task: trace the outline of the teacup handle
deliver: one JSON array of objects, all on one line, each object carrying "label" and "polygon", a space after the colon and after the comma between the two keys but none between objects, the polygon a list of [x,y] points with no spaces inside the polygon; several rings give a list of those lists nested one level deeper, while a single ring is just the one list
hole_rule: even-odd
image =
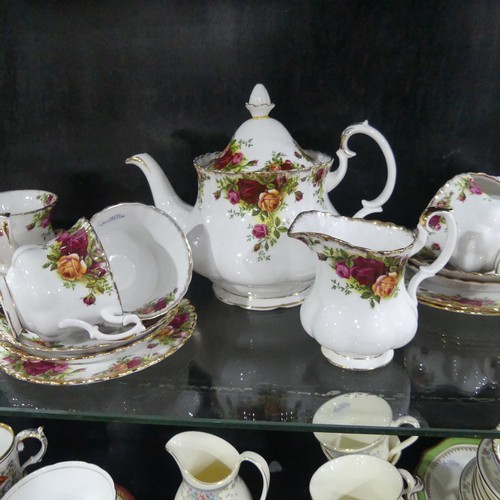
[{"label": "teacup handle", "polygon": [[348,160],[357,154],[348,148],[348,141],[351,136],[359,133],[367,135],[373,139],[378,144],[384,155],[387,167],[387,178],[386,183],[382,191],[377,197],[372,200],[362,200],[362,207],[353,217],[362,218],[372,213],[382,212],[382,206],[390,197],[394,189],[396,178],[396,164],[393,152],[388,142],[380,132],[368,124],[368,120],[363,122],[351,125],[344,130],[341,136],[340,147],[336,153],[339,160],[339,167],[334,172],[330,172],[326,179],[325,188],[329,192],[340,183],[346,174],[347,168]]},{"label": "teacup handle", "polygon": [[436,216],[444,218],[447,225],[447,234],[445,243],[438,257],[431,264],[420,266],[418,271],[410,281],[407,287],[408,293],[415,303],[417,302],[417,289],[419,284],[424,280],[435,275],[438,272],[447,264],[453,252],[456,243],[457,235],[457,230],[454,218],[450,210],[442,209],[438,209],[434,207],[429,207],[421,215],[417,229],[417,240],[412,251],[412,256],[422,249],[426,242],[428,235],[429,222],[431,218]]},{"label": "teacup handle", "polygon": [[37,427],[39,428],[26,429],[19,432],[15,437],[15,445],[18,452],[23,450],[24,446],[23,441],[27,439],[32,438],[37,439],[40,443],[41,446],[38,452],[25,461],[23,465],[20,468],[21,474],[23,473],[25,468],[30,465],[35,464],[41,461],[46,452],[48,444],[47,439],[43,431],[43,427]]},{"label": "teacup handle", "polygon": [[400,474],[407,485],[403,490],[403,494],[407,499],[411,499],[413,495],[414,495],[418,492],[423,490],[424,486],[423,482],[418,476],[414,476],[409,472],[406,469],[398,468]]},{"label": "teacup handle", "polygon": [[239,455],[242,461],[248,461],[255,465],[259,470],[262,476],[263,480],[263,486],[261,495],[260,500],[265,500],[268,493],[270,481],[270,472],[268,464],[262,456],[254,452],[250,451],[245,451]]},{"label": "teacup handle", "polygon": [[110,323],[125,326],[131,324],[135,325],[131,329],[121,333],[111,334],[101,332],[98,327],[83,320],[75,319],[64,319],[59,324],[59,328],[73,327],[85,330],[89,335],[91,339],[106,340],[112,341],[117,340],[122,340],[133,336],[143,332],[145,328],[140,318],[136,314],[120,315],[113,314],[112,310],[103,309],[100,314],[104,320]]},{"label": "teacup handle", "polygon": [[[391,422],[390,427],[399,427],[406,424],[410,425],[416,428],[420,428],[420,424],[417,419],[409,415],[405,415],[398,418]],[[414,443],[415,443],[419,436],[411,436],[406,439],[402,441],[396,446],[392,448],[389,452],[389,459],[398,453]]]}]

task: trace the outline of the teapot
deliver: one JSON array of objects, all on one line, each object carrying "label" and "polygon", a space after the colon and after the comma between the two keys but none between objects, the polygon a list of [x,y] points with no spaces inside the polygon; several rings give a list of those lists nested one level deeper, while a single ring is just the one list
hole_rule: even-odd
[{"label": "teapot", "polygon": [[252,116],[240,126],[223,152],[209,153],[198,157],[194,160],[198,181],[197,199],[194,208],[179,198],[158,163],[149,154],[138,154],[126,160],[126,164],[133,164],[140,168],[147,178],[156,206],[175,219],[187,235],[193,251],[194,270],[212,281],[215,294],[221,301],[246,308],[262,310],[300,305],[314,279],[314,266],[301,244],[285,236],[289,226],[299,213],[308,210],[321,210],[337,213],[327,194],[340,183],[346,174],[348,160],[356,154],[347,147],[350,137],[356,134],[365,134],[374,139],[383,152],[387,166],[387,180],[382,192],[373,200],[361,202],[362,208],[354,215],[359,218],[382,210],[382,206],[391,196],[395,184],[396,168],[393,152],[384,136],[365,121],[348,127],[342,132],[340,148],[337,152],[339,167],[331,173],[332,157],[320,152],[301,149],[282,124],[268,115],[273,107],[268,93],[263,85],[257,83],[246,106]]},{"label": "teapot", "polygon": [[270,473],[268,465],[262,456],[254,452],[246,451],[240,454],[231,444],[219,437],[208,433],[196,431],[187,431],[174,435],[166,444],[166,450],[172,455],[180,469],[183,479],[174,500],[190,499],[195,500],[203,500],[207,499],[220,500],[236,499],[241,500],[251,500],[251,494],[246,485],[238,474],[241,461],[248,461],[254,464],[262,474],[263,484],[260,500],[264,500],[268,492],[270,480]]}]

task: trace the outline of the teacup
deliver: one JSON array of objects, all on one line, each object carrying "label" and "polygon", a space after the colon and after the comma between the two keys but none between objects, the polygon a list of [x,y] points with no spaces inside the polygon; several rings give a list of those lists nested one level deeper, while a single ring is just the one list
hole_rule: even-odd
[{"label": "teacup", "polygon": [[404,469],[398,469],[388,462],[378,457],[360,454],[353,454],[336,458],[324,464],[315,472],[310,481],[309,490],[313,500],[343,500],[347,499],[366,500],[400,500],[411,497],[415,493],[422,490],[423,485],[419,479],[414,477]]},{"label": "teacup", "polygon": [[92,217],[90,222],[101,242],[110,264],[111,271],[119,293],[123,310],[127,313],[136,314],[142,319],[150,319],[169,313],[173,316],[180,301],[187,291],[192,275],[193,266],[190,246],[184,233],[172,218],[157,208],[137,203],[123,203],[106,208]]},{"label": "teacup", "polygon": [[[324,424],[341,426],[392,427],[398,427],[404,425],[410,425],[416,428],[420,427],[419,422],[413,417],[406,415],[393,419],[393,413],[389,404],[381,397],[366,393],[357,392],[344,394],[331,399],[322,405],[316,412],[313,418],[313,424]],[[331,458],[336,458],[344,455],[359,454],[367,454],[394,462],[396,457],[406,448],[415,442],[419,437],[411,436],[401,442],[389,435],[330,432],[314,432],[315,437],[320,443],[326,455]]]},{"label": "teacup", "polygon": [[[17,249],[13,257],[11,265],[5,277],[0,280],[0,288],[2,305],[12,329],[18,336],[23,328],[39,335],[42,339],[50,341],[62,338],[70,332],[83,329],[93,338],[111,341],[131,337],[145,330],[140,318],[136,315],[124,313],[108,260],[97,235],[87,220],[82,218],[70,229],[59,234],[45,245],[25,245]],[[134,325],[128,331],[113,334],[101,332],[98,326],[106,322],[112,325]]]},{"label": "teacup", "polygon": [[[493,271],[500,274],[500,178],[483,173],[474,173],[470,172],[457,175],[445,183],[438,191],[429,204],[429,206],[452,209],[457,229],[457,238],[454,250],[448,262],[462,271],[484,273]],[[429,223],[433,230],[426,244],[426,250],[434,255],[441,251],[447,233],[447,222],[437,214]]]},{"label": "teacup", "polygon": [[104,500],[116,500],[116,491],[113,479],[106,471],[96,465],[78,461],[66,461],[47,466],[29,474],[15,485],[3,499],[8,500],[30,500],[81,499]]},{"label": "teacup", "polygon": [[[2,497],[15,483],[21,479],[26,468],[30,465],[40,462],[47,450],[47,441],[42,427],[22,430],[16,435],[12,428],[6,424],[0,422],[0,497]],[[30,438],[37,439],[40,443],[40,448],[38,452],[30,457],[21,465],[20,460],[19,453],[23,448],[23,441]]]},{"label": "teacup", "polygon": [[50,192],[38,190],[15,190],[0,193],[0,273],[6,273],[15,250],[21,245],[43,243],[53,238],[54,234],[51,223],[51,214],[57,200],[57,196]]}]

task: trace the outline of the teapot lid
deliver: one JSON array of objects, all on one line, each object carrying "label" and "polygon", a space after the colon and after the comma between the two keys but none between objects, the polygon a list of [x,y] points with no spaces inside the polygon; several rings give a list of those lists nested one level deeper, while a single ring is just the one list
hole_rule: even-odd
[{"label": "teapot lid", "polygon": [[309,169],[314,166],[324,164],[332,159],[326,155],[318,155],[322,158],[316,158],[318,154],[310,151],[306,152],[298,145],[284,126],[278,121],[268,116],[274,106],[264,85],[256,84],[252,92],[249,101],[246,105],[252,116],[238,128],[223,152],[219,154],[207,164],[206,168],[213,170],[228,172],[250,172],[296,170]]}]

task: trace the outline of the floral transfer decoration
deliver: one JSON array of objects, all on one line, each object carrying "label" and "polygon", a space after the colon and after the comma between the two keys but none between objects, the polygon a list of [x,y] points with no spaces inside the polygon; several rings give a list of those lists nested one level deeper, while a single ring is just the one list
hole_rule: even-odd
[{"label": "floral transfer decoration", "polygon": [[208,168],[219,171],[223,170],[235,172],[241,172],[244,168],[257,165],[257,160],[248,160],[241,150],[242,146],[251,147],[252,145],[252,140],[245,140],[241,139],[237,141],[232,139],[222,154],[211,163]]},{"label": "floral transfer decoration", "polygon": [[178,291],[177,287],[168,294],[166,296],[155,299],[147,303],[135,312],[137,314],[141,314],[146,315],[160,312],[167,308],[176,298]]},{"label": "floral transfer decoration", "polygon": [[372,309],[383,300],[397,297],[399,290],[399,284],[404,275],[404,269],[409,257],[403,256],[393,257],[389,256],[382,258],[378,255],[371,254],[361,255],[352,254],[343,249],[324,246],[322,250],[316,253],[319,259],[328,263],[335,273],[337,278],[332,279],[332,289],[342,291],[346,296],[356,292],[363,299],[368,300]]},{"label": "floral transfer decoration", "polygon": [[[128,355],[124,352],[111,356],[107,353],[103,353],[104,358],[101,362],[98,357],[88,360],[75,358],[57,361],[47,360],[27,355],[20,355],[17,350],[11,350],[9,343],[0,343],[0,368],[8,374],[16,378],[36,383],[52,385],[78,385],[104,381],[125,376],[144,369],[161,361],[175,352],[191,337],[196,324],[197,315],[194,308],[187,299],[183,299],[176,315],[170,323],[161,325],[139,343],[134,343],[134,348],[132,353]],[[1,328],[5,328],[4,322]]]},{"label": "floral transfer decoration", "polygon": [[[485,196],[484,193],[471,176],[460,175],[450,180],[447,192],[440,192],[434,199],[433,206],[444,209],[451,209],[452,200],[456,200],[460,202],[465,202],[468,197],[473,196]],[[431,231],[438,232],[446,225],[444,217],[438,215],[434,215],[429,220],[428,225]],[[437,252],[441,252],[441,245],[437,242],[433,242],[429,249],[423,249],[422,254],[431,257]]]},{"label": "floral transfer decoration", "polygon": [[26,226],[26,230],[30,231],[37,227],[47,230],[48,234],[51,234],[51,217],[53,205],[55,203],[56,199],[55,195],[48,193],[44,193],[36,197],[43,203],[44,208],[36,211],[33,216],[31,223]]},{"label": "floral transfer decoration", "polygon": [[81,219],[70,229],[61,233],[46,247],[48,251],[47,261],[42,267],[56,272],[67,289],[75,290],[77,284],[83,285],[89,292],[81,299],[88,306],[95,304],[98,296],[104,294],[111,295],[114,289],[108,263],[101,245],[86,219]]}]

